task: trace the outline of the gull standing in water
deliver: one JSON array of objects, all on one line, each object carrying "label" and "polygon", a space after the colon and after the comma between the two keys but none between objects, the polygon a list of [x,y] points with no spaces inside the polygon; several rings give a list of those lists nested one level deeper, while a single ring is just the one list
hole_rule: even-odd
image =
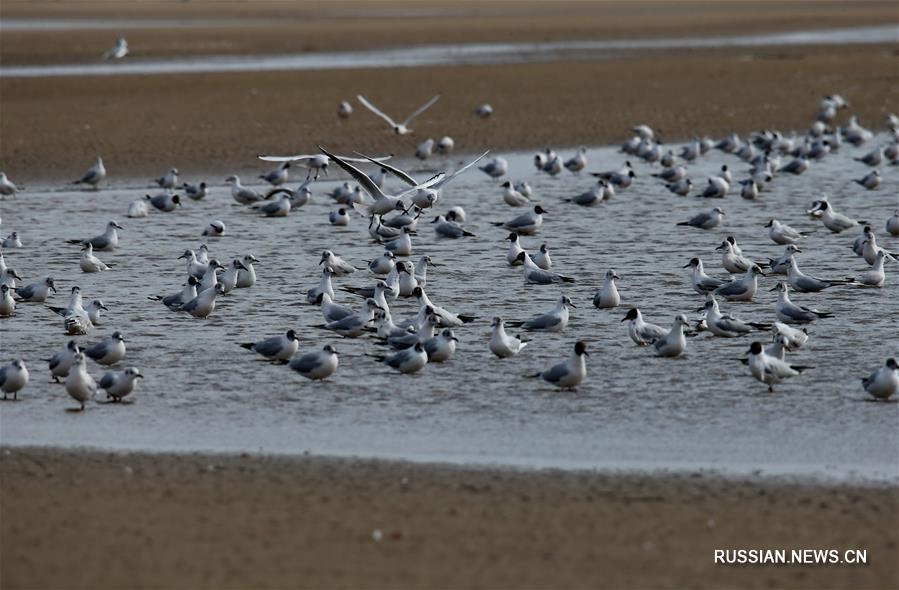
[{"label": "gull standing in water", "polygon": [[757,292],[758,288],[758,275],[765,276],[760,267],[753,264],[741,278],[720,286],[713,291],[714,294],[722,296],[731,301],[751,301]]},{"label": "gull standing in water", "polygon": [[526,251],[520,246],[519,237],[517,233],[513,232],[506,238],[511,243],[506,257],[507,261],[510,266],[517,266],[523,264],[523,259],[519,256]]},{"label": "gull standing in water", "polygon": [[288,366],[305,377],[311,380],[324,380],[335,372],[339,364],[338,354],[335,348],[331,345],[325,345],[321,351],[311,352],[292,359]]},{"label": "gull standing in water", "polygon": [[546,313],[524,322],[508,322],[509,327],[520,327],[529,331],[544,331],[561,332],[567,327],[569,319],[569,307],[577,308],[568,297],[563,295],[559,300],[553,309]]},{"label": "gull standing in water", "polygon": [[801,348],[807,342],[809,337],[806,329],[800,329],[791,327],[784,323],[775,321],[772,325],[772,333],[784,337],[786,346],[792,350]]},{"label": "gull standing in water", "polygon": [[586,167],[587,163],[586,152],[587,150],[585,146],[581,146],[573,157],[564,162],[564,167],[574,173],[578,173]]},{"label": "gull standing in water", "polygon": [[805,366],[790,365],[784,361],[766,354],[763,349],[762,343],[753,341],[748,352],[749,356],[748,362],[752,376],[757,380],[767,385],[769,392],[773,392],[773,386],[788,378],[799,375],[801,372],[810,368]]},{"label": "gull standing in water", "polygon": [[65,382],[66,391],[74,399],[80,403],[80,411],[85,410],[85,402],[95,399],[97,385],[95,381],[89,374],[86,369],[85,355],[79,352],[75,356],[75,360],[73,365],[70,370]]},{"label": "gull standing in water", "polygon": [[799,292],[816,292],[838,285],[843,285],[855,282],[854,278],[850,278],[834,280],[824,280],[804,273],[800,270],[796,261],[795,257],[791,256],[788,262],[788,279],[789,285]]},{"label": "gull standing in water", "polygon": [[593,301],[593,305],[598,308],[605,309],[614,308],[620,305],[621,299],[615,281],[621,279],[614,270],[610,269],[605,274],[603,283],[594,296]]},{"label": "gull standing in water", "polygon": [[448,221],[443,215],[439,215],[430,223],[434,224],[435,232],[438,236],[448,238],[456,239],[462,237],[473,237],[475,234],[465,229],[461,226],[453,221]]},{"label": "gull standing in water", "polygon": [[782,223],[775,219],[772,219],[764,226],[768,228],[768,235],[771,240],[777,244],[782,245],[792,244],[809,234],[809,232],[801,232],[794,229],[788,225]]},{"label": "gull standing in water", "polygon": [[711,211],[698,214],[686,221],[679,222],[675,225],[682,226],[688,226],[708,230],[719,226],[725,214],[723,210],[719,207],[715,207]]},{"label": "gull standing in water", "polygon": [[874,262],[869,270],[859,276],[858,283],[865,286],[882,287],[885,282],[884,260],[890,255],[883,250],[879,250],[876,255]]},{"label": "gull standing in water", "polygon": [[51,375],[55,382],[59,384],[59,378],[68,376],[70,369],[75,362],[75,357],[80,351],[75,340],[70,340],[62,350],[55,353],[48,362]]},{"label": "gull standing in water", "polygon": [[829,202],[825,200],[815,201],[810,213],[814,214],[819,213],[821,221],[827,229],[834,233],[840,233],[853,227],[863,225],[867,222],[856,220],[835,212]]},{"label": "gull standing in water", "polygon": [[13,231],[9,236],[2,241],[2,247],[11,249],[18,248],[22,248],[23,246],[18,233],[19,232]]},{"label": "gull standing in water", "polygon": [[126,351],[125,341],[120,332],[116,331],[108,338],[94,345],[84,349],[84,354],[100,364],[105,365],[113,365],[120,361],[125,357]]},{"label": "gull standing in water", "polygon": [[24,361],[20,359],[14,361],[8,365],[0,368],[0,390],[3,394],[3,399],[6,400],[8,395],[12,394],[14,400],[17,400],[17,394],[28,383],[30,376]]},{"label": "gull standing in water", "polygon": [[202,236],[215,237],[220,237],[225,235],[226,229],[226,225],[221,220],[216,220],[209,223],[207,227],[202,231]]},{"label": "gull standing in water", "polygon": [[251,350],[263,356],[267,359],[273,361],[279,361],[286,364],[297,352],[299,340],[294,330],[287,330],[286,335],[272,337],[253,343],[241,343],[240,346],[246,349]]},{"label": "gull standing in water", "polygon": [[183,183],[181,187],[187,197],[193,200],[201,200],[208,195],[208,187],[206,182],[201,182],[197,185],[191,185],[187,183]]},{"label": "gull standing in water", "polygon": [[[319,305],[325,322],[336,322],[354,314],[355,311],[347,307],[334,303],[330,295],[325,292],[321,292],[315,302]],[[376,286],[376,290],[374,300],[386,310],[386,301],[382,292],[386,289],[386,285],[383,281],[379,281]]]},{"label": "gull standing in water", "polygon": [[290,162],[283,162],[276,168],[265,174],[259,175],[259,178],[275,187],[277,187],[287,182],[290,165]]},{"label": "gull standing in water", "polygon": [[670,357],[678,357],[685,351],[686,345],[686,339],[683,328],[689,325],[687,318],[682,314],[675,317],[670,331],[662,337],[655,340],[652,344],[659,356]]},{"label": "gull standing in water", "polygon": [[319,264],[320,265],[325,265],[330,268],[335,276],[344,276],[356,271],[355,267],[345,261],[339,256],[335,255],[331,250],[323,250]]},{"label": "gull standing in water", "polygon": [[178,293],[166,296],[157,296],[147,297],[152,300],[160,301],[168,307],[178,309],[185,303],[192,300],[197,296],[197,292],[196,288],[200,281],[193,276],[189,276],[185,287]]},{"label": "gull standing in water", "polygon": [[22,301],[42,303],[46,301],[51,290],[56,293],[55,283],[53,277],[46,277],[38,283],[34,283],[27,286],[14,288],[15,294]]},{"label": "gull standing in water", "polygon": [[428,356],[422,344],[419,342],[413,346],[399,351],[389,356],[379,355],[373,355],[376,360],[385,364],[401,373],[408,374],[414,373],[422,369],[428,362]]},{"label": "gull standing in water", "polygon": [[239,176],[233,175],[228,177],[225,181],[230,187],[232,198],[238,203],[242,205],[250,205],[266,199],[264,195],[242,185]]},{"label": "gull standing in water", "polygon": [[445,362],[451,359],[454,355],[458,341],[459,341],[451,329],[444,329],[437,335],[427,340],[423,344],[428,357],[428,362],[437,363]]},{"label": "gull standing in water", "polygon": [[539,205],[536,205],[532,212],[526,213],[506,222],[492,222],[493,226],[503,227],[520,235],[531,235],[537,232],[543,221],[543,214],[547,212]]},{"label": "gull standing in water", "polygon": [[574,278],[569,277],[550,271],[544,270],[537,266],[526,252],[522,251],[518,257],[523,264],[523,274],[526,284],[538,284],[542,285],[560,283],[566,283],[575,282]]},{"label": "gull standing in water", "polygon": [[110,251],[115,249],[118,245],[118,237],[117,230],[124,229],[115,221],[109,221],[103,234],[94,237],[87,240],[68,240],[67,243],[81,245],[90,244],[94,250],[101,251]]},{"label": "gull standing in water", "polygon": [[79,265],[82,271],[86,273],[94,273],[109,270],[110,267],[93,254],[93,245],[88,241],[83,247],[81,256],[79,260]]},{"label": "gull standing in water", "polygon": [[536,378],[541,378],[545,381],[560,388],[567,389],[574,389],[582,382],[586,375],[586,370],[585,357],[589,355],[586,349],[586,342],[579,341],[575,344],[574,353],[567,361],[555,365],[549,369],[530,376]]},{"label": "gull standing in water", "polygon": [[131,367],[123,371],[111,371],[104,374],[99,383],[99,388],[105,390],[108,398],[112,398],[112,402],[121,402],[123,398],[131,394],[134,389],[137,379],[144,377],[136,367]]},{"label": "gull standing in water", "polygon": [[715,250],[723,250],[722,264],[726,271],[733,274],[746,273],[755,263],[749,259],[737,252],[735,244],[726,240]]},{"label": "gull standing in water", "polygon": [[340,320],[316,326],[315,327],[321,328],[333,331],[342,336],[348,338],[355,338],[361,336],[371,324],[373,319],[375,310],[382,309],[373,299],[369,298],[364,303],[362,309],[355,314],[344,318]]},{"label": "gull standing in water", "polygon": [[104,166],[102,158],[98,156],[93,166],[92,166],[83,174],[81,178],[72,184],[91,184],[95,191],[99,188],[98,186],[100,182],[105,179],[107,172]]},{"label": "gull standing in water", "polygon": [[894,237],[899,237],[899,210],[896,210],[893,215],[887,221],[885,226],[887,233]]},{"label": "gull standing in water", "polygon": [[888,358],[883,366],[866,378],[861,379],[865,391],[878,399],[886,401],[893,395],[899,392],[899,366],[895,358]]},{"label": "gull standing in water", "polygon": [[683,268],[692,267],[692,282],[694,290],[701,295],[711,292],[728,282],[705,274],[702,261],[697,257],[693,257]]},{"label": "gull standing in water", "polygon": [[149,215],[148,201],[145,199],[138,199],[131,202],[126,213],[126,217],[131,218],[139,218],[148,217]]},{"label": "gull standing in water", "polygon": [[252,204],[251,208],[262,213],[266,217],[286,217],[289,213],[292,207],[290,194],[282,194],[279,198],[271,202]]},{"label": "gull standing in water", "polygon": [[362,95],[356,95],[359,102],[374,114],[386,121],[396,135],[406,135],[413,131],[408,126],[416,117],[423,113],[439,100],[440,95],[436,95],[416,110],[400,123],[396,123],[392,118],[384,113],[376,107]]},{"label": "gull standing in water", "polygon": [[666,330],[660,326],[650,323],[644,321],[642,314],[638,308],[635,307],[630,309],[621,322],[628,321],[628,333],[631,338],[637,345],[642,346],[650,344],[663,337],[667,334]]},{"label": "gull standing in water", "polygon": [[789,297],[789,289],[787,283],[780,282],[770,290],[778,292],[778,299],[775,305],[776,317],[783,322],[791,324],[797,324],[808,323],[821,318],[828,318],[833,317],[833,314],[812,309],[794,304]]},{"label": "gull standing in water", "polygon": [[740,320],[729,314],[721,314],[717,301],[712,297],[706,301],[704,308],[706,313],[706,324],[710,332],[716,336],[729,338],[741,336],[749,333],[755,330],[766,330],[770,328],[769,324],[746,322]]},{"label": "gull standing in water", "polygon": [[177,168],[171,168],[166,174],[161,177],[155,179],[152,181],[161,188],[168,190],[172,190],[177,185],[179,172]]},{"label": "gull standing in water", "polygon": [[259,260],[252,254],[247,254],[242,257],[241,260],[243,267],[238,273],[236,288],[246,288],[253,287],[256,282],[256,275],[253,263],[259,263]]},{"label": "gull standing in water", "polygon": [[10,287],[4,284],[0,286],[0,317],[10,317],[15,314],[16,302],[12,296]]},{"label": "gull standing in water", "polygon": [[329,221],[331,225],[338,226],[348,226],[350,218],[345,208],[341,208],[336,211],[329,212]]},{"label": "gull standing in water", "polygon": [[0,172],[0,197],[11,196],[15,199],[17,193],[19,189],[15,183],[10,180],[7,176],[5,172]]},{"label": "gull standing in water", "polygon": [[504,175],[508,172],[508,163],[503,157],[495,157],[489,162],[478,168],[492,178],[498,178]]},{"label": "gull standing in water", "polygon": [[89,316],[83,305],[81,290],[78,286],[74,286],[71,291],[70,299],[66,308],[53,307],[49,307],[50,310],[62,316],[64,321],[64,328],[67,334],[74,335],[83,335],[88,333],[93,326]]},{"label": "gull standing in water", "polygon": [[513,207],[519,207],[527,205],[530,203],[529,198],[514,188],[511,181],[507,181],[500,186],[504,189],[502,195],[505,203]]},{"label": "gull standing in water", "polygon": [[527,342],[519,336],[508,336],[505,331],[504,320],[500,317],[494,317],[492,323],[492,331],[489,343],[489,350],[499,358],[506,358],[517,355],[523,348],[527,346]]},{"label": "gull standing in water", "polygon": [[199,293],[195,298],[188,302],[181,305],[179,311],[184,311],[197,318],[206,318],[214,311],[216,303],[216,296],[224,293],[224,285],[218,283],[213,287],[209,288]]}]

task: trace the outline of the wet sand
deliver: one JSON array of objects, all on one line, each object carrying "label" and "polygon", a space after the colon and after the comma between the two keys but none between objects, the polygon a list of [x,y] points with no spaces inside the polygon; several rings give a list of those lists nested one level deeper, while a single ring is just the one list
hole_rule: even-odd
[{"label": "wet sand", "polygon": [[[473,588],[676,588],[686,587],[895,588],[899,582],[897,547],[899,508],[895,489],[719,479],[708,474],[632,475],[550,471],[524,472],[373,461],[235,456],[113,454],[6,448],[0,456],[0,552],[4,556],[0,584],[3,588],[244,587]],[[868,566],[725,566],[713,564],[713,550],[725,548],[803,548],[868,549]]]},{"label": "wet sand", "polygon": [[[221,182],[228,173],[257,173],[268,167],[254,159],[258,153],[312,153],[320,143],[342,152],[360,150],[409,156],[424,138],[452,135],[460,152],[617,143],[628,137],[630,126],[642,121],[654,126],[663,140],[678,141],[702,132],[716,136],[768,128],[804,130],[811,121],[821,95],[837,92],[849,97],[862,124],[879,129],[887,112],[897,111],[897,58],[891,47],[867,46],[651,53],[610,60],[516,65],[301,72],[0,80],[4,108],[0,112],[0,158],[7,173],[26,184],[36,181],[63,181],[77,178],[97,154],[103,155],[112,181],[124,178],[152,178],[176,164],[186,178]],[[410,112],[435,92],[443,94],[439,103],[415,124],[415,134],[397,139],[380,120],[356,103],[356,114],[340,127],[334,114],[337,103],[360,92],[393,113]],[[475,119],[471,110],[484,101],[496,108],[493,120]]]}]

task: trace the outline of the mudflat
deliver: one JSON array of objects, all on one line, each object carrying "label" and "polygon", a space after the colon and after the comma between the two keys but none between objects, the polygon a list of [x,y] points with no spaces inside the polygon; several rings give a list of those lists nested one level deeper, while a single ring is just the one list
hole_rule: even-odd
[{"label": "mudflat", "polygon": [[[0,584],[5,588],[142,588],[165,587],[220,588],[272,587],[441,588],[719,588],[895,588],[899,582],[897,551],[899,504],[895,488],[792,483],[773,480],[731,480],[700,473],[642,475],[559,471],[528,471],[310,457],[136,454],[5,448],[0,455]],[[762,549],[806,549],[867,550],[867,565],[715,565],[715,549]]]}]

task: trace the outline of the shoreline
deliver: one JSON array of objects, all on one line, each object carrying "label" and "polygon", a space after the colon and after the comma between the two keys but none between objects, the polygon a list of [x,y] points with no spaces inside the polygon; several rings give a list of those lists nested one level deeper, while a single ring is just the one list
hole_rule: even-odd
[{"label": "shoreline", "polygon": [[[751,479],[723,480],[703,473],[659,476],[547,470],[526,472],[398,462],[295,457],[98,453],[3,447],[0,456],[3,477],[0,483],[0,549],[5,557],[0,582],[4,587],[142,586],[241,587],[560,587],[770,587],[894,587],[898,581],[896,490],[854,486],[825,487]],[[868,549],[869,565],[742,567],[714,565],[713,550],[734,547]],[[72,486],[84,491],[73,498]]]}]

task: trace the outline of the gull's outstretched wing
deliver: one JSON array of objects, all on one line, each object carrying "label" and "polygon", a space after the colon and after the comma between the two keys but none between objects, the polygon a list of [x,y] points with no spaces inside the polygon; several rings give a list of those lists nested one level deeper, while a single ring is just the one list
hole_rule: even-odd
[{"label": "gull's outstretched wing", "polygon": [[489,150],[487,150],[477,158],[447,176],[434,187],[436,188],[440,188],[444,186],[478,162],[489,154]]},{"label": "gull's outstretched wing", "polygon": [[390,117],[381,111],[367,100],[364,96],[360,95],[356,95],[359,102],[369,110],[384,120],[392,127],[396,127],[397,125]]},{"label": "gull's outstretched wing", "polygon": [[[436,95],[415,111],[404,120],[402,124],[403,126],[407,126],[413,119],[425,111],[438,101],[441,95]],[[387,115],[382,115],[385,117]]]}]

